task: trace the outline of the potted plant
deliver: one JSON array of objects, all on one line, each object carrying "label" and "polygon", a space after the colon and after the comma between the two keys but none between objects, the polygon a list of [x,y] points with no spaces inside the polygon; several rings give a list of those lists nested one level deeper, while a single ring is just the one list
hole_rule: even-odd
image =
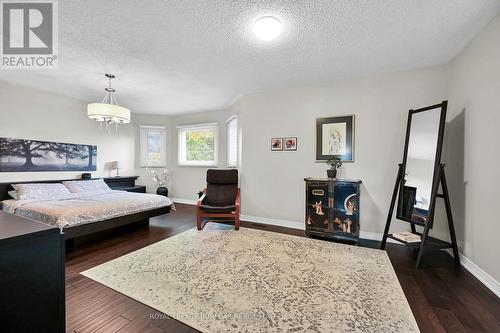
[{"label": "potted plant", "polygon": [[150,173],[153,181],[157,183],[158,187],[156,193],[160,195],[167,196],[168,196],[168,189],[166,186],[167,181],[169,180],[168,173],[169,173],[167,169],[163,169],[161,175],[157,174],[156,170],[152,169],[146,168]]},{"label": "potted plant", "polygon": [[342,163],[339,158],[335,157],[333,157],[326,161],[326,164],[330,166],[330,169],[327,170],[327,174],[328,178],[336,178],[337,176],[337,171],[342,165]]}]

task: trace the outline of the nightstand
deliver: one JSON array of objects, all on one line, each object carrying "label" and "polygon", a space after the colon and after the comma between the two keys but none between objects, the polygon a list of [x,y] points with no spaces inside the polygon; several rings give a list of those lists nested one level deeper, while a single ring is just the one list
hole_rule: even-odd
[{"label": "nightstand", "polygon": [[135,182],[138,178],[138,176],[132,176],[128,177],[112,177],[104,178],[104,180],[112,190],[121,190],[131,192],[142,193],[146,193],[146,186],[136,185]]}]

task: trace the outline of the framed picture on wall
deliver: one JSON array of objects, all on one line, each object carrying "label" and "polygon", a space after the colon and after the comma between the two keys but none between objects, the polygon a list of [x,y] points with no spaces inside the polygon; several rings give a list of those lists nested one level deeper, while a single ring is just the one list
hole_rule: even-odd
[{"label": "framed picture on wall", "polygon": [[282,151],[283,149],[283,138],[272,138],[271,141],[271,151]]},{"label": "framed picture on wall", "polygon": [[166,164],[166,128],[162,126],[150,126],[140,125],[140,167],[164,167]]},{"label": "framed picture on wall", "polygon": [[350,115],[344,116],[322,118],[316,119],[316,161],[321,162],[329,159],[333,157],[337,157],[343,162],[354,162],[354,115]]},{"label": "framed picture on wall", "polygon": [[284,140],[284,150],[287,151],[296,151],[297,149],[297,137],[285,137]]}]

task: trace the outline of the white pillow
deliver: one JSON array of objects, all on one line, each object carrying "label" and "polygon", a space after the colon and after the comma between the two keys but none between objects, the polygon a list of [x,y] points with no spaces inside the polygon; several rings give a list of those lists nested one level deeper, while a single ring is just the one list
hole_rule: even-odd
[{"label": "white pillow", "polygon": [[30,183],[26,184],[16,184],[12,186],[17,193],[17,200],[38,199],[42,199],[49,198],[53,199],[70,194],[69,190],[61,183]]},{"label": "white pillow", "polygon": [[96,192],[108,191],[112,191],[110,187],[105,183],[103,179],[98,179],[94,180],[90,180],[70,181],[63,181],[62,184],[72,193]]},{"label": "white pillow", "polygon": [[8,191],[8,195],[12,198],[17,200],[17,191],[15,190],[11,190],[13,191]]}]

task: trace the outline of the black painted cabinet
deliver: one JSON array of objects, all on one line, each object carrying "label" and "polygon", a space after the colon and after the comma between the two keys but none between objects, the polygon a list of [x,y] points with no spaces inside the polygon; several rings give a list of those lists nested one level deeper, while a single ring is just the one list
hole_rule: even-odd
[{"label": "black painted cabinet", "polygon": [[65,332],[65,292],[64,269],[64,245],[63,236],[58,228],[50,226],[0,211],[0,331],[5,332],[46,332],[50,333]]},{"label": "black painted cabinet", "polygon": [[305,178],[306,195],[305,222],[306,235],[348,241],[359,242],[359,218],[360,214],[359,209],[360,186],[361,180]]}]

